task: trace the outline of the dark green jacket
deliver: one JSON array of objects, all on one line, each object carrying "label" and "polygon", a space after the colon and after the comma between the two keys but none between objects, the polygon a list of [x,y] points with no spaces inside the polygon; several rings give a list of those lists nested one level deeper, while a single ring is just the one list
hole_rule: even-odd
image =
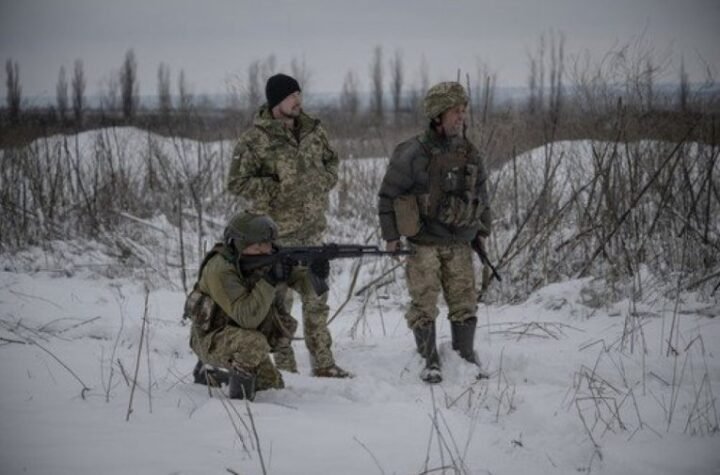
[{"label": "dark green jacket", "polygon": [[475,193],[481,205],[480,217],[468,226],[455,227],[446,225],[436,219],[425,215],[421,215],[421,228],[419,234],[408,238],[411,242],[422,244],[445,244],[459,242],[469,242],[479,233],[484,237],[490,233],[491,221],[487,187],[487,175],[483,159],[477,149],[467,138],[460,136],[448,139],[428,128],[424,133],[402,143],[395,148],[379,191],[378,210],[382,236],[385,241],[396,240],[400,238],[393,201],[401,195],[415,195],[420,201],[429,194],[432,180],[439,180],[441,177],[431,177],[429,171],[431,156],[452,153],[465,154],[468,163],[477,167],[477,179],[475,183]]},{"label": "dark green jacket", "polygon": [[231,255],[223,245],[223,249],[209,259],[203,268],[197,284],[197,290],[210,297],[236,325],[242,328],[253,330],[257,328],[274,308],[275,288],[258,275],[244,276],[236,268]]}]

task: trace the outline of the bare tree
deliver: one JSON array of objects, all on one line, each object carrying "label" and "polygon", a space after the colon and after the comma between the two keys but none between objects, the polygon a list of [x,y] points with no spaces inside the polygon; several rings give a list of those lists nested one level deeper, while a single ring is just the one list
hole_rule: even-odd
[{"label": "bare tree", "polygon": [[538,60],[531,55],[528,56],[530,71],[528,79],[528,103],[527,107],[529,115],[535,115],[538,109]]},{"label": "bare tree", "polygon": [[66,121],[68,109],[68,83],[67,81],[65,67],[61,66],[59,71],[57,84],[56,85],[56,99],[57,109],[60,121],[64,123]]},{"label": "bare tree", "polygon": [[545,101],[544,97],[545,93],[545,36],[541,34],[540,39],[537,59],[539,68],[538,73],[538,85],[537,106],[540,113],[545,109]]},{"label": "bare tree", "polygon": [[126,52],[125,58],[121,67],[119,79],[120,81],[121,96],[123,115],[124,118],[130,120],[134,117],[138,106],[139,87],[137,77],[137,64],[133,48]]},{"label": "bare tree", "polygon": [[430,86],[429,81],[429,67],[425,56],[423,55],[420,62],[418,74],[420,83],[418,88],[412,87],[409,99],[410,105],[413,109],[415,124],[417,124],[419,119],[423,118],[423,99]]},{"label": "bare tree", "polygon": [[259,60],[253,60],[248,67],[248,80],[245,94],[247,107],[249,111],[254,112],[259,106],[262,100],[262,92],[261,77],[260,75],[261,65]]},{"label": "bare tree", "polygon": [[19,74],[19,67],[17,61],[13,62],[10,58],[6,62],[6,88],[8,113],[9,119],[11,123],[16,123],[19,121],[22,93],[22,89],[20,85]]},{"label": "bare tree", "polygon": [[[263,60],[253,60],[248,67],[247,83],[245,89],[245,102],[248,109],[252,112],[258,109],[264,98],[264,87],[269,77],[276,73],[277,65],[277,60],[275,55],[270,55]],[[307,77],[304,79],[309,79],[309,71],[300,71],[305,68],[305,63],[300,64],[293,60],[291,67],[294,69],[293,74],[296,70]],[[301,87],[305,90],[305,85],[296,77],[300,83]]]},{"label": "bare tree", "polygon": [[265,60],[261,61],[261,76],[261,82],[263,86],[266,83],[270,76],[274,75],[277,69],[277,59],[275,55],[271,53]]},{"label": "bare tree", "polygon": [[101,108],[104,114],[114,115],[119,107],[119,92],[120,84],[118,78],[118,71],[113,71],[105,78],[103,88],[104,90],[101,97]]},{"label": "bare tree", "polygon": [[421,61],[419,69],[420,79],[420,95],[424,96],[430,86],[429,83],[429,66],[426,59],[423,54]]},{"label": "bare tree", "polygon": [[686,112],[688,109],[688,102],[690,90],[688,75],[686,72],[685,65],[684,56],[681,57],[680,72],[679,84],[678,91],[678,104],[679,108],[682,112]]},{"label": "bare tree", "polygon": [[477,103],[482,116],[482,122],[486,123],[490,114],[492,113],[494,104],[497,75],[491,72],[488,66],[484,65],[478,66],[478,76],[477,99]]},{"label": "bare tree", "polygon": [[376,120],[381,123],[384,115],[383,94],[383,77],[382,54],[382,46],[376,46],[373,55],[373,60],[370,67],[371,87],[372,87],[371,96],[371,110]]},{"label": "bare tree", "polygon": [[340,99],[340,103],[343,113],[347,114],[351,119],[355,119],[359,110],[359,93],[358,91],[359,87],[357,78],[354,72],[352,70],[347,72],[343,84]]},{"label": "bare tree", "polygon": [[157,75],[158,77],[158,104],[161,115],[165,118],[169,118],[172,107],[172,102],[170,88],[170,68],[163,62],[159,63]]},{"label": "bare tree", "polygon": [[181,69],[178,79],[178,107],[182,115],[187,115],[192,107],[193,101],[193,94],[189,91],[186,80],[184,71],[185,70]]},{"label": "bare tree", "polygon": [[389,63],[391,76],[390,87],[393,103],[393,111],[396,124],[399,122],[402,102],[402,94],[404,75],[402,53],[398,50],[396,50],[394,57],[390,59]]},{"label": "bare tree", "polygon": [[562,100],[563,92],[562,92],[564,68],[564,48],[565,38],[563,33],[559,33],[559,38],[556,38],[555,32],[551,32],[551,59],[549,109],[552,122],[556,123],[559,118],[562,105]]},{"label": "bare tree", "polygon": [[294,58],[292,59],[291,64],[291,73],[294,78],[298,81],[303,92],[303,94],[307,94],[310,88],[311,77],[312,73],[307,65],[304,56],[301,62]]},{"label": "bare tree", "polygon": [[80,59],[76,59],[74,65],[74,73],[72,81],[73,112],[75,121],[78,127],[82,125],[84,106],[84,96],[86,84],[84,74],[83,64]]}]

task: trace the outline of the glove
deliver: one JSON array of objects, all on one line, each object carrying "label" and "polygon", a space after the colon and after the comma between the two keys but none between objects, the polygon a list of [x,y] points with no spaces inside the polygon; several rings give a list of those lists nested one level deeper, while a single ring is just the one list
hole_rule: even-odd
[{"label": "glove", "polygon": [[311,272],[320,279],[324,280],[328,278],[330,270],[329,261],[325,259],[319,259],[312,262],[309,267]]},{"label": "glove", "polygon": [[293,263],[288,259],[279,259],[269,268],[263,277],[268,283],[274,286],[287,281],[292,271]]}]

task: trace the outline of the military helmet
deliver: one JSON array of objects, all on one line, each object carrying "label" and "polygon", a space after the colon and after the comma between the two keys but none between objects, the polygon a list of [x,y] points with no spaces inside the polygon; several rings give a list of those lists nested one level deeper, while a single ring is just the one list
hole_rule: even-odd
[{"label": "military helmet", "polygon": [[469,99],[462,85],[457,82],[441,82],[431,87],[427,92],[423,104],[425,116],[430,120],[434,119],[450,108],[460,105],[464,105],[468,103]]},{"label": "military helmet", "polygon": [[242,252],[248,245],[265,242],[271,242],[278,238],[278,228],[275,222],[269,216],[242,212],[233,216],[225,229],[223,238],[226,245],[235,247],[238,252]]}]

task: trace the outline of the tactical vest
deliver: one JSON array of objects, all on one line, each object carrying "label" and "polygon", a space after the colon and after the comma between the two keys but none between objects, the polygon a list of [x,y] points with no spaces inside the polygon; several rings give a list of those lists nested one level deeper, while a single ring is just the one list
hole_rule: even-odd
[{"label": "tactical vest", "polygon": [[477,181],[479,169],[477,164],[469,163],[473,152],[469,145],[452,151],[440,152],[433,152],[427,144],[418,139],[429,158],[428,172],[429,192],[419,196],[419,211],[423,219],[435,220],[449,227],[467,227],[479,224],[485,204],[480,202],[477,190]]}]

